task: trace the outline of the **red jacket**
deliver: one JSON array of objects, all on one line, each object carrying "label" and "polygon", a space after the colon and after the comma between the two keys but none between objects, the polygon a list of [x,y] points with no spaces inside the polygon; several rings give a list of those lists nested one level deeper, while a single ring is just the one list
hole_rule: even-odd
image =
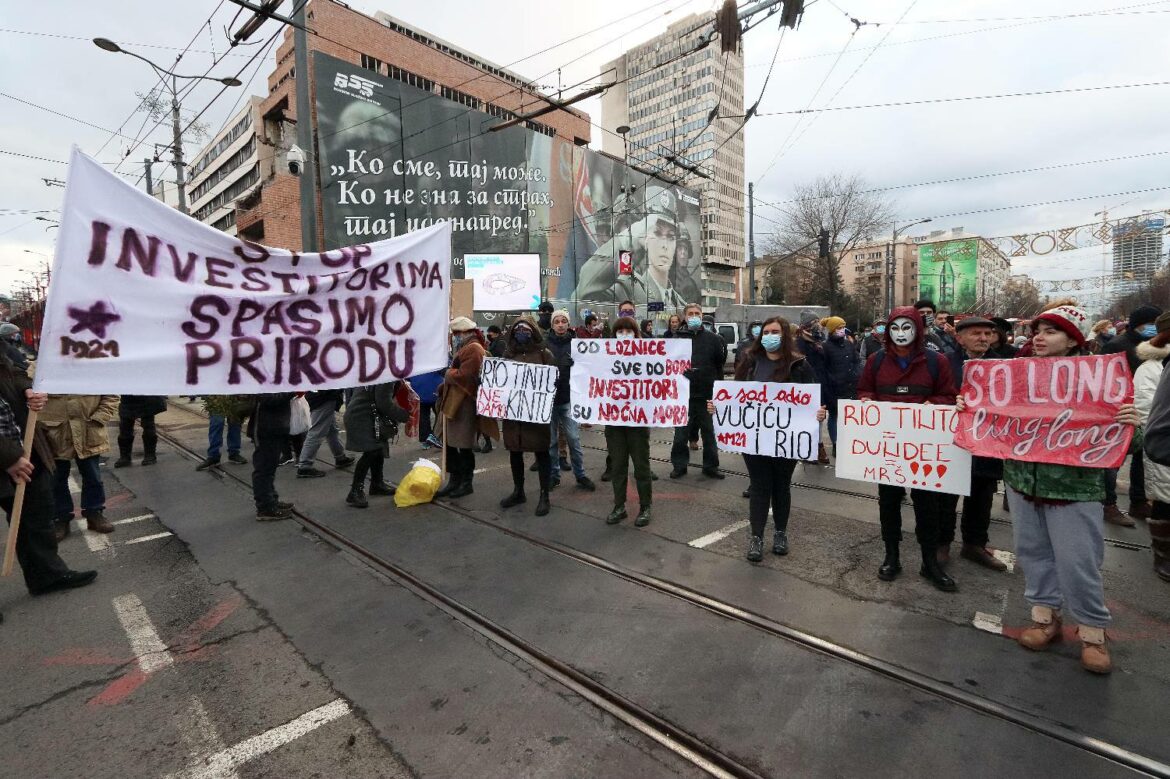
[{"label": "red jacket", "polygon": [[[892,311],[887,322],[887,350],[869,356],[860,378],[857,395],[859,399],[908,403],[927,403],[953,405],[957,394],[949,362],[943,354],[936,353],[929,359],[924,347],[925,330],[921,316],[912,307],[899,307]],[[903,370],[893,350],[888,328],[893,320],[902,317],[909,318],[917,324],[917,338],[911,348],[908,366]],[[927,360],[932,359],[936,364],[936,371],[932,372]]]}]

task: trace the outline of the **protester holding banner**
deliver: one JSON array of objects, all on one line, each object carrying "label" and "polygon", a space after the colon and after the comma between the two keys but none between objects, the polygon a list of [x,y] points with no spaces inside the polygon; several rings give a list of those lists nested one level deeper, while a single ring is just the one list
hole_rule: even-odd
[{"label": "protester holding banner", "polygon": [[[607,447],[607,471],[612,482],[615,506],[606,519],[607,524],[616,524],[629,517],[625,507],[628,483],[629,463],[633,463],[635,482],[639,498],[639,512],[634,523],[636,527],[645,527],[651,520],[652,490],[653,476],[650,467],[650,456],[649,427],[633,426],[605,425],[605,436]],[[615,338],[622,340],[640,338],[637,325],[633,318],[623,317],[616,321],[614,327]]]},{"label": "protester holding banner", "polygon": [[[534,452],[536,459],[540,490],[535,513],[538,517],[549,514],[549,493],[552,463],[550,424],[504,419],[503,424],[503,441],[510,454],[510,462],[514,486],[514,491],[500,502],[501,507],[508,508],[527,502],[524,487],[525,471],[523,457],[524,452]],[[525,317],[518,320],[508,329],[505,359],[529,364],[554,365],[554,357],[545,346],[540,330],[531,320]]]},{"label": "protester holding banner", "polygon": [[82,516],[86,519],[88,530],[101,533],[113,533],[115,528],[105,517],[105,491],[100,469],[100,456],[109,450],[108,423],[118,416],[119,395],[50,395],[44,411],[40,414],[38,422],[45,430],[56,460],[53,472],[54,492],[57,508],[56,518],[58,538],[68,535],[74,514],[74,506],[69,483],[71,464],[75,463],[82,486],[80,498]]},{"label": "protester holding banner", "polygon": [[[886,323],[887,346],[885,350],[870,357],[863,369],[858,388],[858,399],[896,402],[902,404],[954,404],[956,393],[949,364],[939,352],[926,346],[926,332],[923,318],[914,307],[898,307],[891,312]],[[915,519],[915,532],[922,556],[921,575],[942,591],[955,592],[958,584],[938,565],[937,554],[942,522],[941,493],[911,488]],[[879,514],[885,557],[878,571],[878,578],[884,581],[893,581],[901,573],[900,544],[902,534],[901,505],[906,488],[879,483]]]},{"label": "protester holding banner", "polygon": [[388,443],[397,431],[397,425],[407,421],[409,413],[396,402],[395,397],[402,383],[397,381],[355,388],[345,406],[346,449],[360,454],[355,467],[350,490],[346,498],[346,504],[358,508],[368,508],[368,503],[364,489],[366,474],[370,476],[369,496],[392,496],[396,490],[384,481],[384,463],[389,454]]},{"label": "protester holding banner", "polygon": [[688,411],[688,424],[676,428],[671,453],[672,470],[669,477],[676,479],[686,475],[690,459],[689,441],[693,432],[698,431],[703,442],[703,474],[713,479],[723,479],[724,475],[720,472],[717,444],[707,403],[712,396],[714,382],[722,377],[726,358],[726,344],[720,336],[704,328],[702,308],[696,303],[685,307],[685,325],[675,336],[692,340],[691,368],[685,375],[690,381],[690,395]]},{"label": "protester holding banner", "polygon": [[[1001,459],[975,455],[972,460],[971,488],[963,502],[961,531],[962,545],[959,556],[992,570],[1006,571],[1006,564],[994,556],[988,548],[991,513],[1003,468]],[[947,354],[955,382],[961,392],[963,387],[964,363],[974,360],[999,358],[991,349],[998,331],[993,321],[972,315],[961,320],[955,325],[955,337],[959,348]],[[954,539],[959,495],[943,493],[940,498],[942,513],[937,558],[944,565],[950,562],[950,547]]]},{"label": "protester holding banner", "polygon": [[1155,405],[1166,402],[1166,398],[1157,398],[1159,387],[1170,373],[1163,370],[1170,360],[1170,311],[1160,315],[1156,321],[1157,334],[1147,342],[1137,345],[1136,354],[1144,360],[1135,375],[1135,405],[1146,427],[1146,457],[1145,472],[1147,492],[1152,500],[1152,507],[1147,523],[1150,534],[1156,576],[1170,583],[1170,463],[1162,464],[1152,455],[1158,454],[1156,443],[1161,434],[1149,425]]},{"label": "protester holding banner", "polygon": [[280,501],[275,485],[275,475],[290,437],[291,404],[295,396],[292,392],[260,394],[253,396],[254,406],[248,420],[247,434],[254,442],[252,485],[257,521],[273,521],[291,518],[292,503]]},{"label": "protester holding banner", "polygon": [[[480,374],[486,351],[483,337],[472,320],[461,316],[451,321],[449,328],[452,334],[452,345],[455,355],[440,390],[439,410],[444,419],[443,442],[446,448],[448,471],[451,475],[447,486],[438,491],[434,497],[461,497],[474,493],[473,482],[475,466],[475,454],[473,450],[479,430],[475,399],[480,379]],[[493,421],[491,433],[495,430]]]},{"label": "protester holding banner", "polygon": [[55,501],[53,495],[53,471],[54,455],[44,428],[38,426],[34,432],[32,451],[28,457],[24,455],[22,439],[30,410],[42,412],[47,401],[46,394],[31,391],[32,383],[26,373],[18,368],[4,355],[0,353],[0,467],[7,473],[0,477],[0,504],[11,523],[15,489],[18,481],[26,484],[21,520],[17,533],[15,552],[28,590],[33,595],[88,585],[97,577],[96,571],[72,571],[58,554],[58,541],[54,534]]},{"label": "protester holding banner", "polygon": [[[1081,662],[1086,671],[1108,674],[1112,668],[1105,632],[1112,618],[1105,601],[1101,571],[1104,556],[1103,511],[1104,486],[1101,468],[1009,459],[1003,465],[1015,541],[1017,563],[1025,575],[1025,598],[1032,606],[1032,625],[1023,631],[1018,640],[1023,647],[1040,651],[1061,637],[1061,608],[1067,609],[1078,624],[1078,632],[1082,643]],[[1036,358],[1085,355],[1090,324],[1085,311],[1069,303],[1056,303],[1033,320],[1033,351]],[[1122,404],[1113,421],[1122,426],[1138,426],[1141,418],[1132,404]],[[960,398],[956,404],[959,411],[980,408]]]},{"label": "protester holding banner", "polygon": [[[749,476],[749,512],[750,532],[746,558],[753,563],[762,560],[763,538],[769,511],[773,514],[774,530],[772,552],[777,555],[787,555],[789,550],[787,530],[791,504],[791,480],[798,459],[745,453],[743,457]],[[736,381],[799,384],[818,384],[816,375],[806,360],[797,350],[791,330],[786,320],[778,316],[768,318],[762,323],[760,333],[736,366],[734,377]],[[822,404],[816,414],[817,422],[823,422],[828,413]],[[714,403],[707,403],[708,413],[715,413]]]},{"label": "protester holding banner", "polygon": [[570,406],[570,378],[573,362],[571,345],[575,335],[570,328],[568,311],[561,309],[552,314],[552,327],[548,337],[548,346],[559,372],[550,430],[552,441],[549,452],[550,460],[550,489],[557,487],[561,479],[561,471],[559,449],[561,444],[567,447],[572,469],[580,488],[593,492],[597,487],[585,472],[579,427],[576,421],[572,418]]}]

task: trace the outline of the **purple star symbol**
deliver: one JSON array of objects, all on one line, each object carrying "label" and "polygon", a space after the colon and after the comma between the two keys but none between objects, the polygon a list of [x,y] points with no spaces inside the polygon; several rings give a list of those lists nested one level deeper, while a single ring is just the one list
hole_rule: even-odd
[{"label": "purple star symbol", "polygon": [[120,315],[108,310],[105,301],[97,301],[87,309],[78,308],[71,306],[67,308],[68,315],[76,320],[76,324],[71,328],[70,333],[75,334],[88,329],[99,338],[106,338],[106,329],[112,323],[121,319]]}]

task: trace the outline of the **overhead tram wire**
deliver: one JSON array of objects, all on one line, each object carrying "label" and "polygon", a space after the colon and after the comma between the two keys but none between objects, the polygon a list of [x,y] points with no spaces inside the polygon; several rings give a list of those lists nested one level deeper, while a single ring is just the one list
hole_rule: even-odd
[{"label": "overhead tram wire", "polygon": [[79,118],[15,96],[4,92],[0,92],[0,96],[52,114],[104,132],[110,133],[115,136],[133,140],[135,140],[129,136],[124,135],[117,131],[100,126]]},{"label": "overhead tram wire", "polygon": [[[201,24],[195,34],[184,48],[179,53],[172,64],[172,70],[178,65],[202,32],[204,24]],[[138,105],[122,123],[118,128],[119,133],[125,126],[142,107],[145,101],[139,101]],[[94,154],[95,157],[103,151],[115,137],[112,133]],[[211,20],[224,4],[225,0],[220,0],[207,19],[207,25]],[[160,73],[158,82],[148,91],[148,95],[164,83],[165,76]]]}]

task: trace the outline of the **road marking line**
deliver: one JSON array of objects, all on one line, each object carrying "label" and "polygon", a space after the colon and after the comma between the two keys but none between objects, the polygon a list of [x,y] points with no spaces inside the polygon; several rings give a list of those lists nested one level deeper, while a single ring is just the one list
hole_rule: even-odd
[{"label": "road marking line", "polygon": [[255,758],[268,753],[299,738],[324,725],[350,713],[350,708],[344,700],[338,699],[330,703],[308,712],[289,722],[210,755],[182,773],[172,775],[172,779],[224,779],[233,774],[235,768]]},{"label": "road marking line", "polygon": [[122,544],[123,546],[141,543],[158,539],[169,537],[174,534],[170,532],[160,532],[162,533],[153,534],[137,538],[127,541]]},{"label": "road marking line", "polygon": [[76,527],[79,533],[83,538],[89,550],[103,556],[113,556],[115,553],[108,534],[91,532],[87,530],[87,521],[83,518],[75,521]]},{"label": "road marking line", "polygon": [[983,612],[976,612],[972,623],[975,628],[987,632],[997,635],[1003,635],[1003,627],[1002,620],[998,615],[990,614]]},{"label": "road marking line", "polygon": [[133,594],[125,594],[114,599],[113,605],[118,618],[129,639],[132,650],[142,672],[148,674],[173,664],[173,657],[159,636],[139,598]]},{"label": "road marking line", "polygon": [[156,514],[151,513],[147,514],[136,516],[115,521],[111,524],[118,525],[122,525],[155,518]]},{"label": "road marking line", "polygon": [[1010,551],[1000,549],[996,549],[991,553],[994,557],[1004,563],[1007,567],[1007,573],[1013,573],[1016,562],[1016,556]]},{"label": "road marking line", "polygon": [[704,548],[713,544],[749,526],[750,522],[746,520],[742,520],[731,524],[716,531],[689,542],[689,546],[696,548]]},{"label": "road marking line", "polygon": [[[202,702],[198,697],[192,697],[185,717],[190,725],[181,729],[181,738],[187,750],[187,758],[190,763],[195,763],[201,756],[209,751],[217,753],[223,750],[225,746],[218,734]],[[218,775],[224,779],[238,779],[238,775],[234,770],[226,769]]]}]

